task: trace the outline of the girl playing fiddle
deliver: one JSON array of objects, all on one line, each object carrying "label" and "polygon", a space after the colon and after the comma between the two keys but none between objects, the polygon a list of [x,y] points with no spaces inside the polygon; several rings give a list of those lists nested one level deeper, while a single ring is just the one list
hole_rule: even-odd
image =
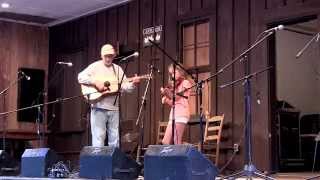
[{"label": "girl playing fiddle", "polygon": [[[186,91],[182,94],[178,94],[191,86],[191,83],[187,80],[185,75],[182,69],[178,66],[176,66],[175,77],[176,81],[175,88],[176,97],[175,95],[175,108],[174,117],[175,121],[174,132],[174,144],[181,144],[184,131],[186,125],[190,118],[189,101],[190,90]],[[162,104],[168,104],[171,108],[170,114],[169,116],[169,120],[164,137],[161,144],[172,144],[172,133],[173,105],[172,97],[173,85],[173,76],[174,71],[173,64],[168,66],[169,78],[169,87],[163,88],[163,86],[160,90],[162,95],[163,95],[162,100]]]}]

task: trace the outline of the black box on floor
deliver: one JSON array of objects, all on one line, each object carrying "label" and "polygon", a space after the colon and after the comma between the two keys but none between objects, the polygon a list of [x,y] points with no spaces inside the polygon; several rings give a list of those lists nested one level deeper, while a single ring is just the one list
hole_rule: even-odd
[{"label": "black box on floor", "polygon": [[175,180],[213,180],[218,174],[218,169],[214,166],[212,162],[208,159],[196,149],[190,145],[150,145],[147,150],[144,161],[144,176],[145,180],[162,180],[166,179]]},{"label": "black box on floor", "polygon": [[86,178],[103,179],[109,178],[125,180],[127,179],[129,180],[137,178],[139,174],[141,169],[139,165],[132,159],[122,152],[117,148],[105,146],[103,147],[97,147],[87,146],[82,149],[80,156],[80,177]]},{"label": "black box on floor", "polygon": [[48,169],[52,167],[58,160],[58,157],[55,152],[51,150],[48,148],[40,148],[36,149],[26,149],[23,154],[22,156],[21,163],[21,176],[28,177],[46,177],[48,174]]}]

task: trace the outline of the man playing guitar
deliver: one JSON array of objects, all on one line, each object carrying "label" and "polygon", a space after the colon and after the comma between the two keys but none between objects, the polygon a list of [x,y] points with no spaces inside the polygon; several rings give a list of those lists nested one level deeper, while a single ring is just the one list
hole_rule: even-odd
[{"label": "man playing guitar", "polygon": [[125,75],[121,67],[113,63],[112,64],[113,60],[116,55],[115,50],[111,44],[105,44],[101,49],[101,60],[94,62],[78,74],[78,82],[84,87],[93,88],[95,92],[88,93],[89,101],[91,96],[93,96],[98,90],[99,98],[95,98],[95,101],[91,101],[91,113],[90,118],[92,137],[92,146],[99,147],[104,146],[104,142],[106,137],[106,131],[108,134],[108,146],[119,147],[119,117],[120,119],[119,110],[119,97],[115,103],[116,96],[117,89],[114,90],[110,87],[114,87],[113,84],[116,84],[116,88],[118,82],[121,81],[121,78],[124,74],[124,82],[121,86],[121,91],[131,92],[135,88],[135,84],[140,83],[140,78],[136,76],[128,80]]}]

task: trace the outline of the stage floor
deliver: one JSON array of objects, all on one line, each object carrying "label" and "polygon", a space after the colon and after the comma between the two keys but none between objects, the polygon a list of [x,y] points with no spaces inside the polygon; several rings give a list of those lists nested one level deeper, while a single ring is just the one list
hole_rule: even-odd
[{"label": "stage floor", "polygon": [[[291,173],[278,173],[270,175],[272,177],[278,180],[320,180],[320,172],[313,173],[311,172],[299,172],[295,173],[293,172]],[[246,178],[237,178],[237,180],[246,180]],[[262,180],[262,178],[253,178],[253,180]],[[223,180],[223,179],[218,177],[216,180]]]},{"label": "stage floor", "polygon": [[[320,180],[320,176],[320,172],[315,173],[307,172],[301,172],[297,173],[277,173],[270,176],[278,180]],[[51,180],[56,179],[73,180],[77,179],[78,180],[87,180],[89,179],[79,178],[38,178],[22,177],[4,176],[0,176],[0,179],[3,180]],[[237,178],[237,180],[244,180],[247,178]],[[263,180],[260,178],[253,178],[253,180]],[[222,180],[222,178],[218,177],[217,176],[216,180]],[[136,180],[143,180],[143,177],[141,177]],[[317,177],[318,175],[319,177]]]}]

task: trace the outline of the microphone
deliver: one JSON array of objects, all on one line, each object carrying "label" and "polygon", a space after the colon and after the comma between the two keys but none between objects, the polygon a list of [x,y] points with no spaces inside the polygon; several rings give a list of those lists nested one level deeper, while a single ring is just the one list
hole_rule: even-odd
[{"label": "microphone", "polygon": [[302,55],[303,51],[304,50],[300,50],[296,55],[295,58],[297,59]]},{"label": "microphone", "polygon": [[281,30],[285,29],[284,25],[279,25],[275,27],[274,28],[268,29],[263,32],[267,32],[266,33],[268,32]]},{"label": "microphone", "polygon": [[105,87],[109,87],[111,84],[109,81],[105,81],[104,84]]},{"label": "microphone", "polygon": [[120,62],[126,61],[128,59],[132,57],[138,57],[139,56],[139,52],[135,51],[137,52],[135,52],[132,54],[125,57],[120,60]]},{"label": "microphone", "polygon": [[303,51],[304,53],[306,49],[310,46],[313,41],[317,42],[318,41],[320,36],[320,32],[319,32],[314,36],[313,37],[310,41],[309,39],[308,43],[296,54],[296,59],[298,59],[303,53]]},{"label": "microphone", "polygon": [[58,61],[60,62],[56,62],[56,64],[67,65],[68,67],[72,67],[73,65],[73,63],[71,62],[64,62]]},{"label": "microphone", "polygon": [[31,78],[31,77],[27,75],[22,71],[20,71],[18,72],[22,74],[21,75],[25,78],[27,79],[25,80],[30,80]]},{"label": "microphone", "polygon": [[104,87],[106,87],[106,90],[110,90],[110,85],[112,84],[108,81],[105,81],[104,83]]}]

